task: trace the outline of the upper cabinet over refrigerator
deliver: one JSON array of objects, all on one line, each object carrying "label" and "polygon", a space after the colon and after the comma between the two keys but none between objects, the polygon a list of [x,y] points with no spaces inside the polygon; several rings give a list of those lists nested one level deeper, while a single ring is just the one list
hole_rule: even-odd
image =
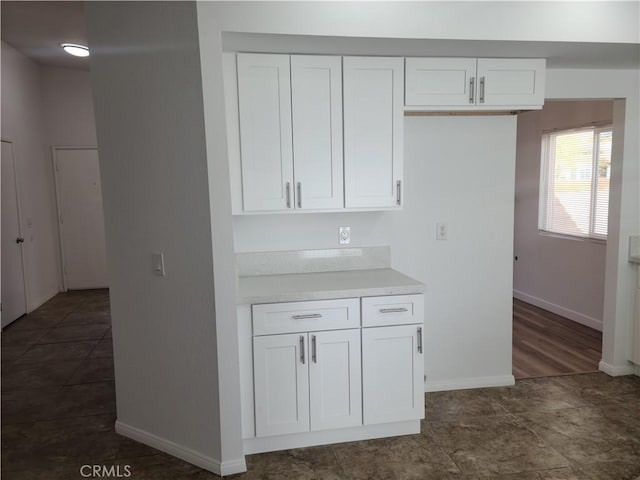
[{"label": "upper cabinet over refrigerator", "polygon": [[545,70],[546,61],[542,59],[445,58],[406,58],[406,88],[405,99],[407,110],[436,110],[440,111],[471,110],[531,109],[541,109],[544,102]]}]

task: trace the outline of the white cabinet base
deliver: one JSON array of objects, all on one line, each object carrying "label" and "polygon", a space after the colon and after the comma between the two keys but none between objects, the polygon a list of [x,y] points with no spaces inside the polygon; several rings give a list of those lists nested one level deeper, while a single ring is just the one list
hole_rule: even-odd
[{"label": "white cabinet base", "polygon": [[297,448],[331,444],[337,443],[416,434],[420,434],[420,419],[411,421],[337,429],[276,436],[272,437],[248,438],[244,439],[244,451],[245,455]]}]

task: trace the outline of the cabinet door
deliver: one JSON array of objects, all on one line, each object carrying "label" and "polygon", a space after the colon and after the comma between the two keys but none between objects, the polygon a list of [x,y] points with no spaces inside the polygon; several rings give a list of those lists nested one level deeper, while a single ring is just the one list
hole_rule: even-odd
[{"label": "cabinet door", "polygon": [[293,150],[295,181],[295,208],[316,209],[343,208],[342,86],[341,57],[333,56],[303,56],[293,55],[291,60],[292,115],[293,131]]},{"label": "cabinet door", "polygon": [[254,374],[255,408],[256,436],[269,436],[309,431],[309,390],[308,375],[307,334],[288,334],[257,337],[253,338],[254,354]]},{"label": "cabinet door", "polygon": [[462,106],[475,105],[475,92],[476,58],[406,58],[406,88],[405,92],[406,106]]},{"label": "cabinet door", "polygon": [[422,347],[422,325],[405,325],[400,326],[368,328],[362,329],[363,393],[363,416],[365,425],[413,420],[424,418],[424,396],[423,375],[424,369]]},{"label": "cabinet door", "polygon": [[311,431],[357,426],[362,424],[361,366],[360,329],[310,333],[310,405]]},{"label": "cabinet door", "polygon": [[343,57],[344,100],[345,204],[346,208],[372,207],[392,207],[401,204],[402,159],[403,147],[403,112],[404,58],[374,57]]},{"label": "cabinet door", "polygon": [[289,55],[253,54],[237,54],[238,82],[238,96],[240,131],[243,207],[244,211],[285,210],[292,207],[291,192],[293,180],[290,73]]},{"label": "cabinet door", "polygon": [[477,104],[489,106],[539,106],[544,104],[545,70],[546,61],[542,59],[478,59],[477,69],[478,95]]}]

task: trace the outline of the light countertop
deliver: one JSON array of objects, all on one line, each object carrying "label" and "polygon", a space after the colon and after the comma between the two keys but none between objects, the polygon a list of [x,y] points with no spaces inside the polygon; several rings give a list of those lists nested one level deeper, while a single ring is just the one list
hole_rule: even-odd
[{"label": "light countertop", "polygon": [[364,296],[397,295],[424,293],[425,287],[422,283],[390,268],[377,268],[346,271],[338,271],[247,276],[239,277],[238,282],[238,304],[252,304],[331,299],[336,298],[347,298]]}]

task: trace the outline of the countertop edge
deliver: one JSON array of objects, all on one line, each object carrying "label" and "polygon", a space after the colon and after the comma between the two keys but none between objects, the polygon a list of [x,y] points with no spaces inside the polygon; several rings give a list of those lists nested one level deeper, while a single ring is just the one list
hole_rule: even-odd
[{"label": "countertop edge", "polygon": [[271,303],[338,299],[360,297],[392,295],[401,295],[424,294],[426,290],[424,285],[418,285],[378,287],[369,287],[340,290],[328,290],[308,292],[302,292],[286,293],[275,295],[254,296],[237,298],[237,305],[246,305]]}]

